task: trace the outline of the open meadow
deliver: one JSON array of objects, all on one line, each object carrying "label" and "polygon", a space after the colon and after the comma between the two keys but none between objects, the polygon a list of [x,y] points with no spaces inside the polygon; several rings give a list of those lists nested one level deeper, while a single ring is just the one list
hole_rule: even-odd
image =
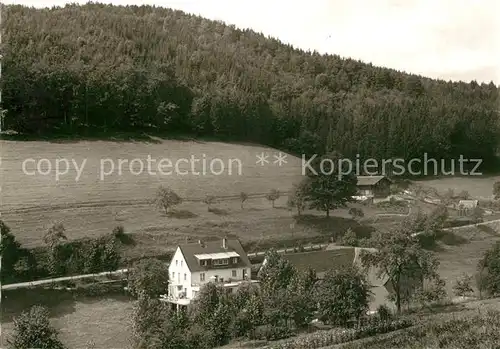
[{"label": "open meadow", "polygon": [[474,199],[492,199],[492,194],[493,184],[500,180],[500,176],[463,176],[459,177],[444,176],[442,177],[415,181],[426,186],[435,188],[438,192],[442,194],[446,193],[448,189],[452,189],[456,193],[466,190]]},{"label": "open meadow", "polygon": [[[213,142],[175,141],[160,141],[154,142],[72,142],[56,143],[35,141],[31,142],[2,141],[2,217],[23,244],[30,247],[39,245],[43,235],[53,223],[64,223],[69,239],[107,234],[116,225],[123,225],[128,233],[144,231],[174,231],[178,226],[195,225],[205,221],[210,226],[210,218],[218,215],[208,213],[205,205],[199,202],[194,205],[188,200],[201,200],[207,195],[236,197],[243,191],[249,194],[265,194],[274,188],[284,192],[301,179],[300,160],[289,156],[281,167],[273,163],[277,151],[259,146],[228,144]],[[177,208],[177,216],[185,219],[171,219],[150,204],[159,185],[171,187],[182,197],[187,199],[185,203]],[[56,178],[55,159],[67,159],[70,163],[74,160],[80,170],[80,177],[72,164],[67,174]],[[31,158],[37,161],[43,158],[51,162],[52,168],[49,173],[47,163],[40,165],[42,174],[29,175],[37,168],[33,162],[28,164],[27,171],[23,171],[23,161]],[[163,169],[164,175],[153,164],[151,172],[146,168],[148,156],[158,164],[162,158],[173,163],[170,169]],[[269,156],[268,161],[264,166],[256,164],[256,155],[263,152]],[[130,162],[136,159],[131,168],[123,162],[121,174],[119,168],[120,159]],[[187,161],[192,156],[200,160],[193,168]],[[241,210],[239,201],[233,201],[229,208]],[[214,159],[218,161],[211,172],[210,161]],[[217,176],[222,162],[226,168]],[[140,175],[141,161],[145,167]],[[206,159],[205,174],[202,159]],[[60,161],[60,173],[65,165]],[[254,212],[253,216],[261,216],[260,212]],[[219,211],[219,217],[227,212]],[[116,164],[113,172],[111,163]],[[250,217],[254,222],[258,217]]]},{"label": "open meadow", "polygon": [[[305,211],[306,216],[299,220],[293,217],[294,213],[286,208],[287,191],[302,179],[301,159],[288,155],[280,167],[275,161],[278,151],[260,146],[193,141],[163,140],[156,139],[149,142],[82,141],[78,142],[2,141],[2,191],[3,207],[2,218],[25,247],[35,247],[43,244],[43,236],[54,223],[63,223],[69,240],[105,235],[120,224],[134,238],[135,244],[124,248],[125,259],[148,255],[162,255],[189,239],[219,239],[224,236],[240,238],[243,243],[256,249],[270,245],[289,246],[308,241],[324,242],[342,233],[349,227],[361,229],[359,223],[352,221],[346,209],[334,210],[330,219],[323,218],[323,212]],[[172,187],[185,200],[168,215],[151,204],[159,185]],[[162,159],[172,162],[172,173],[162,175],[155,165]],[[273,206],[264,196],[273,188],[283,193]],[[210,160],[226,163],[225,170],[219,175],[213,174],[221,169],[216,166],[210,171]],[[207,194],[221,198],[209,208],[202,201]],[[67,173],[56,177],[55,159],[59,159],[59,173],[66,172],[64,158],[70,163]],[[267,163],[257,164],[257,156],[263,153],[268,155]],[[238,194],[243,191],[249,194],[248,200],[241,205]],[[384,211],[362,208],[368,217]],[[193,168],[188,161],[191,156],[200,160]],[[371,224],[370,231],[381,224],[387,228],[388,221]],[[23,171],[23,161],[31,158],[35,159]],[[151,170],[147,168],[148,156],[151,160]],[[38,167],[41,159],[48,159]],[[141,161],[144,167],[140,175]],[[203,158],[206,162],[204,174]]]}]

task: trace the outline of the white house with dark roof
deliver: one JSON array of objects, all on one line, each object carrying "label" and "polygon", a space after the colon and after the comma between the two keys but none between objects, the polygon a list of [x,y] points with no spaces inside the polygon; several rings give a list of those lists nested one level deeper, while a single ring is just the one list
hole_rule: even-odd
[{"label": "white house with dark roof", "polygon": [[251,268],[251,264],[239,240],[235,239],[224,239],[218,241],[202,242],[179,245],[176,250],[169,265],[169,275],[170,279],[168,293],[166,300],[177,305],[188,305],[196,296],[202,286],[209,282],[213,282],[217,283],[231,291],[235,289],[243,282],[257,282],[250,279]]}]

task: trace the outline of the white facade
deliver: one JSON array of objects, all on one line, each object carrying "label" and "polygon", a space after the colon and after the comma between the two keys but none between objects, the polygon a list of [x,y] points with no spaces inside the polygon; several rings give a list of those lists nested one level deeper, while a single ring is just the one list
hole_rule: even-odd
[{"label": "white facade", "polygon": [[185,303],[195,298],[197,293],[204,284],[213,281],[217,282],[226,287],[232,288],[236,288],[242,280],[250,280],[251,274],[251,269],[246,267],[240,267],[234,268],[230,266],[227,268],[221,267],[204,271],[191,272],[187,264],[180,248],[178,247],[173,257],[169,266],[169,277],[170,281],[169,286],[168,295],[171,300]]},{"label": "white facade", "polygon": [[180,248],[178,247],[173,257],[169,266],[169,279],[170,281],[169,286],[168,295],[177,298],[192,298],[187,296],[191,294],[191,273],[188,267]]}]

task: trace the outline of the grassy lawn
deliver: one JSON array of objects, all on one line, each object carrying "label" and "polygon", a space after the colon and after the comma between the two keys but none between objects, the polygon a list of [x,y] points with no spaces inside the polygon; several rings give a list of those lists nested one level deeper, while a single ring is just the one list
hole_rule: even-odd
[{"label": "grassy lawn", "polygon": [[131,317],[133,310],[133,304],[127,296],[119,295],[95,298],[89,297],[77,297],[68,292],[43,290],[17,290],[13,292],[6,292],[6,297],[2,302],[2,314],[1,325],[2,329],[0,345],[5,349],[7,338],[12,334],[13,326],[12,318],[31,306],[37,304],[46,305],[51,313],[52,324],[60,331],[60,338],[68,348],[84,348],[86,343],[93,340],[96,348],[130,348],[130,341]]}]

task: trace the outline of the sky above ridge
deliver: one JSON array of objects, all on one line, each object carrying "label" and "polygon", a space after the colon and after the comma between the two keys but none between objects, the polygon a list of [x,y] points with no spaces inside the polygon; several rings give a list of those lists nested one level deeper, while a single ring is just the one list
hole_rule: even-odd
[{"label": "sky above ridge", "polygon": [[[168,7],[226,22],[241,28],[249,28],[280,39],[297,47],[358,59],[378,65],[445,80],[457,80],[500,83],[500,20],[494,16],[500,14],[500,0],[311,0],[305,1],[263,0],[101,0],[99,2],[120,5],[133,4],[138,5],[147,4]],[[38,7],[61,6],[69,2],[62,0],[4,0],[4,4],[19,4]],[[71,1],[79,4],[87,1]]]}]

